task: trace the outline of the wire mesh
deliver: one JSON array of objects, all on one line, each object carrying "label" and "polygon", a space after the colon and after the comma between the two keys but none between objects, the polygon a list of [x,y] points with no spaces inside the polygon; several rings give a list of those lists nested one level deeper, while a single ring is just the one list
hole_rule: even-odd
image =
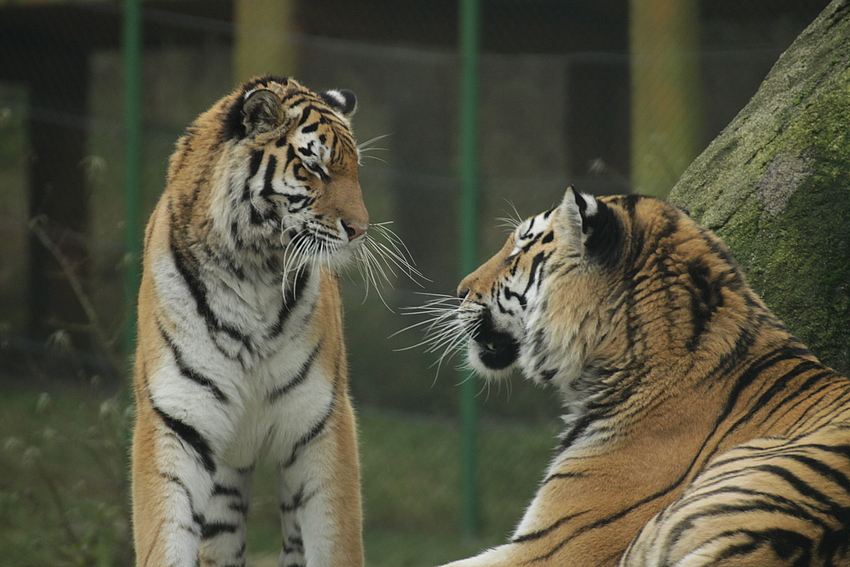
[{"label": "wire mesh", "polygon": [[[99,373],[118,373],[101,351],[114,347],[127,316],[120,294],[120,273],[126,261],[123,244],[123,143],[118,5],[109,1],[78,4],[3,5],[0,88],[2,216],[7,237],[0,248],[4,259],[0,287],[4,343],[1,371],[10,377],[27,373],[23,358],[56,359],[45,344],[63,336]],[[311,88],[344,87],[356,91],[360,104],[354,127],[360,141],[378,139],[365,156],[362,184],[375,221],[391,221],[429,281],[421,288],[402,278],[386,294],[396,313],[369,314],[372,298],[360,308],[356,281],[349,284],[349,328],[367,329],[351,337],[355,392],[364,403],[424,411],[453,412],[452,384],[438,378],[436,388],[430,358],[417,351],[379,355],[417,342],[418,336],[409,333],[386,339],[407,322],[397,308],[422,302],[417,292],[453,293],[457,278],[457,109],[458,105],[457,6],[445,0],[423,8],[396,2],[325,0],[297,7],[297,32],[285,35],[298,60],[294,75]],[[628,11],[626,2],[501,1],[483,2],[481,77],[481,190],[479,246],[483,256],[499,248],[504,235],[494,219],[514,214],[529,215],[553,205],[567,184],[598,194],[630,191]],[[142,223],[163,188],[165,163],[179,133],[196,115],[233,87],[234,4],[218,1],[144,3]],[[704,121],[703,145],[721,129],[751,95],[777,56],[826,3],[790,0],[782,3],[700,2],[700,64]],[[77,278],[98,315],[100,339],[67,278]],[[66,267],[39,241],[38,232],[58,245]],[[493,411],[510,414],[523,403],[515,398]],[[395,376],[397,368],[414,369],[411,376]]]}]

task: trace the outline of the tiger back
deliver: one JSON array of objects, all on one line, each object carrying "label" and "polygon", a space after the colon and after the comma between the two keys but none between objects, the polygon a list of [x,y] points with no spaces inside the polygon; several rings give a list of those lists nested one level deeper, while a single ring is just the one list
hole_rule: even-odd
[{"label": "tiger back", "polygon": [[518,224],[501,251],[461,282],[453,322],[443,314],[437,327],[442,333],[450,323],[467,336],[470,366],[489,379],[505,378],[515,369],[536,382],[554,386],[564,398],[567,425],[541,485],[508,543],[450,565],[456,567],[525,565],[620,566],[850,566],[850,381],[820,363],[777,319],[750,288],[722,242],[678,208],[657,199],[633,195],[596,198],[568,189],[560,206]]},{"label": "tiger back", "polygon": [[196,119],[179,141],[170,162],[166,188],[151,217],[145,233],[144,267],[138,302],[138,339],[134,371],[136,414],[132,453],[133,527],[138,566],[245,565],[245,525],[253,470],[263,458],[277,469],[283,540],[279,565],[362,565],[360,484],[355,422],[347,385],[347,368],[337,270],[356,260],[370,224],[358,181],[358,154],[349,121],[357,103],[351,91],[312,92],[290,79],[263,77],[243,84]]}]

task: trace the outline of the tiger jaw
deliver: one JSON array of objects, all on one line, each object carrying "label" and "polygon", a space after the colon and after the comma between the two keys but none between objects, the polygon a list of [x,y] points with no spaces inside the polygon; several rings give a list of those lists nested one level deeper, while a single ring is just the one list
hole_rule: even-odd
[{"label": "tiger jaw", "polygon": [[[485,375],[503,371],[508,369],[516,363],[519,352],[519,343],[507,334],[492,335],[485,340],[471,339],[469,343],[469,357],[477,371]],[[478,368],[477,361],[484,368]]]},{"label": "tiger jaw", "polygon": [[485,311],[472,331],[468,346],[468,358],[474,370],[485,377],[499,377],[514,366],[519,356],[519,342],[511,334],[496,329],[489,312]]}]

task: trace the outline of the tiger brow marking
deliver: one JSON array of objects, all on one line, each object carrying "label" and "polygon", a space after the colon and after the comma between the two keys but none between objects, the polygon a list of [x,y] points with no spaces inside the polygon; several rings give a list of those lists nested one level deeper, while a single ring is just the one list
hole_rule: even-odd
[{"label": "tiger brow marking", "polygon": [[277,168],[277,159],[275,155],[270,155],[267,162],[265,171],[263,188],[260,193],[261,196],[267,199],[272,195],[274,195],[273,181]]}]

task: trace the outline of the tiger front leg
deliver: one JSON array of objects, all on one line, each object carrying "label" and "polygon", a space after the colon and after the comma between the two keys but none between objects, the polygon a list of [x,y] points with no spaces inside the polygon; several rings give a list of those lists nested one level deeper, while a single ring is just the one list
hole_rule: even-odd
[{"label": "tiger front leg", "polygon": [[246,524],[252,478],[252,468],[238,469],[222,465],[217,468],[210,494],[201,531],[200,565],[207,567],[217,566],[244,567],[246,559]]},{"label": "tiger front leg", "polygon": [[133,526],[137,567],[194,567],[198,562],[204,522],[204,514],[213,485],[211,462],[200,459],[198,453],[167,426],[165,420],[155,413],[139,411],[133,441],[133,477],[132,488],[133,510]]},{"label": "tiger front leg", "polygon": [[362,522],[359,467],[354,419],[349,400],[340,400],[338,412],[330,416],[321,433],[294,453],[291,460],[280,464],[278,486],[283,536],[283,543],[278,567],[363,567]]}]

